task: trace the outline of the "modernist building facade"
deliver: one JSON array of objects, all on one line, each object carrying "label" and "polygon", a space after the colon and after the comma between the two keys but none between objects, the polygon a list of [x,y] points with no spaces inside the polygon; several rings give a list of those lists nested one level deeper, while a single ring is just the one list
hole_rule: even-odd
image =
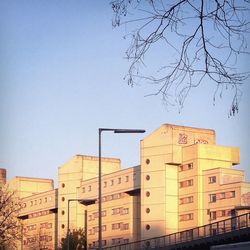
[{"label": "modernist building facade", "polygon": [[[140,165],[122,170],[120,160],[112,158],[102,158],[102,234],[104,246],[113,245],[159,236],[181,231],[228,218],[235,214],[247,212],[250,205],[250,183],[245,181],[243,171],[232,168],[240,162],[240,153],[238,147],[228,147],[216,145],[216,135],[214,130],[187,127],[168,124],[164,124],[141,141],[141,150]],[[17,177],[9,182],[11,188],[17,190],[23,204],[23,209],[19,217],[23,222],[23,239],[20,245],[20,249],[57,249],[62,239],[66,237],[68,225],[71,230],[84,227],[87,223],[86,234],[89,248],[95,248],[98,244],[98,157],[77,155],[58,169],[58,189],[54,189],[53,180],[33,178]],[[68,203],[68,199],[82,199],[82,204],[74,200]]]}]

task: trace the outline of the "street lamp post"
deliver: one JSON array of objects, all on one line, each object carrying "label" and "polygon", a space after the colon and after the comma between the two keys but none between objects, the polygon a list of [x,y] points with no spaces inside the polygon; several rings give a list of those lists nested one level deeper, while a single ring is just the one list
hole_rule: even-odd
[{"label": "street lamp post", "polygon": [[[68,210],[67,227],[67,250],[70,250],[70,242],[69,238],[70,234],[69,223],[70,214],[69,210],[70,206],[69,206],[71,201],[77,201],[82,204],[86,206],[89,205],[94,204],[96,200],[97,199],[68,199]],[[87,220],[86,216],[87,210],[85,210],[85,239],[87,242],[87,223],[86,219]],[[85,250],[86,248],[86,243],[85,245]]]},{"label": "street lamp post", "polygon": [[102,187],[101,182],[102,174],[101,155],[101,135],[103,131],[110,131],[116,133],[144,133],[145,131],[146,130],[138,129],[124,129],[106,128],[99,128],[99,167],[98,184],[99,188],[98,189],[98,201],[99,199],[98,208],[98,226],[99,230],[98,231],[98,240],[99,250],[102,250]]}]

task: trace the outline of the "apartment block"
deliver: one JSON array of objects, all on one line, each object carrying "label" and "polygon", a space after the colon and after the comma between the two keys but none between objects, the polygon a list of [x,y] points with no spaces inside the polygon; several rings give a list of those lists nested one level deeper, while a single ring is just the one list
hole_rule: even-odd
[{"label": "apartment block", "polygon": [[[168,124],[164,124],[147,136],[141,142],[141,148],[140,165],[122,169],[120,159],[108,158],[102,158],[102,229],[103,246],[115,245],[168,234],[200,226],[228,218],[235,215],[250,212],[250,183],[245,181],[244,172],[234,167],[240,163],[240,150],[236,147],[221,146],[216,144],[216,134],[214,130],[188,127]],[[23,204],[23,209],[19,217],[23,222],[23,238],[20,249],[56,249],[67,234],[67,229],[85,228],[85,232],[89,249],[98,247],[98,157],[81,155],[77,155],[58,168],[58,189],[54,189],[52,180],[35,178],[18,177],[9,182],[10,187],[17,190]]]}]

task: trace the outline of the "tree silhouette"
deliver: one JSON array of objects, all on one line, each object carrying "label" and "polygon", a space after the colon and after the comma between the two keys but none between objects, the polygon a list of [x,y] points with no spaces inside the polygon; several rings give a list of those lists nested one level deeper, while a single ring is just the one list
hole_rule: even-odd
[{"label": "tree silhouette", "polygon": [[[132,31],[124,36],[131,38],[131,43],[126,52],[126,57],[131,63],[126,76],[129,85],[133,86],[139,82],[146,82],[153,83],[155,90],[149,95],[162,95],[164,101],[169,105],[177,105],[181,110],[188,95],[192,89],[197,87],[204,82],[208,84],[215,83],[213,98],[214,103],[217,96],[222,97],[223,92],[227,89],[231,90],[233,94],[229,114],[233,115],[238,112],[240,98],[242,94],[241,87],[242,83],[249,77],[249,72],[241,72],[238,67],[237,63],[240,55],[249,54],[247,50],[247,40],[246,35],[249,31],[249,0],[164,0],[112,0],[111,5],[114,13],[113,22],[114,27],[126,24],[126,28],[132,24]],[[150,66],[149,60],[146,56],[154,49],[157,44],[162,50],[162,55],[167,52],[164,57],[168,59],[160,63],[158,70],[151,75],[147,74],[150,69],[147,67],[145,73],[145,66]]]},{"label": "tree silhouette", "polygon": [[69,235],[66,238],[64,238],[62,239],[61,244],[61,250],[67,250],[68,238],[69,236],[69,249],[74,250],[80,250],[85,249],[85,234],[83,229],[81,228],[80,228],[77,230],[70,231]]},{"label": "tree silhouette", "polygon": [[21,203],[19,199],[15,196],[15,192],[9,191],[7,186],[3,186],[5,187],[0,187],[0,250],[6,250],[10,249],[12,250],[17,248],[16,244],[18,240],[21,240],[21,224],[20,220],[17,219],[19,213],[21,209]]}]

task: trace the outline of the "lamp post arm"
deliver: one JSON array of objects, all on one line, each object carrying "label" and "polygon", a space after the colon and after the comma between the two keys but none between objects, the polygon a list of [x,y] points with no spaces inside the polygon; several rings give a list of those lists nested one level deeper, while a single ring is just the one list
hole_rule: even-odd
[{"label": "lamp post arm", "polygon": [[102,131],[111,131],[115,133],[143,133],[146,131],[142,129],[125,129],[107,128],[99,128],[98,132],[99,136],[99,171],[98,182],[99,186],[98,191],[98,201],[99,199],[98,208],[98,222],[99,220],[98,229],[98,242],[99,250],[102,250],[102,172],[101,153],[101,137]]}]

